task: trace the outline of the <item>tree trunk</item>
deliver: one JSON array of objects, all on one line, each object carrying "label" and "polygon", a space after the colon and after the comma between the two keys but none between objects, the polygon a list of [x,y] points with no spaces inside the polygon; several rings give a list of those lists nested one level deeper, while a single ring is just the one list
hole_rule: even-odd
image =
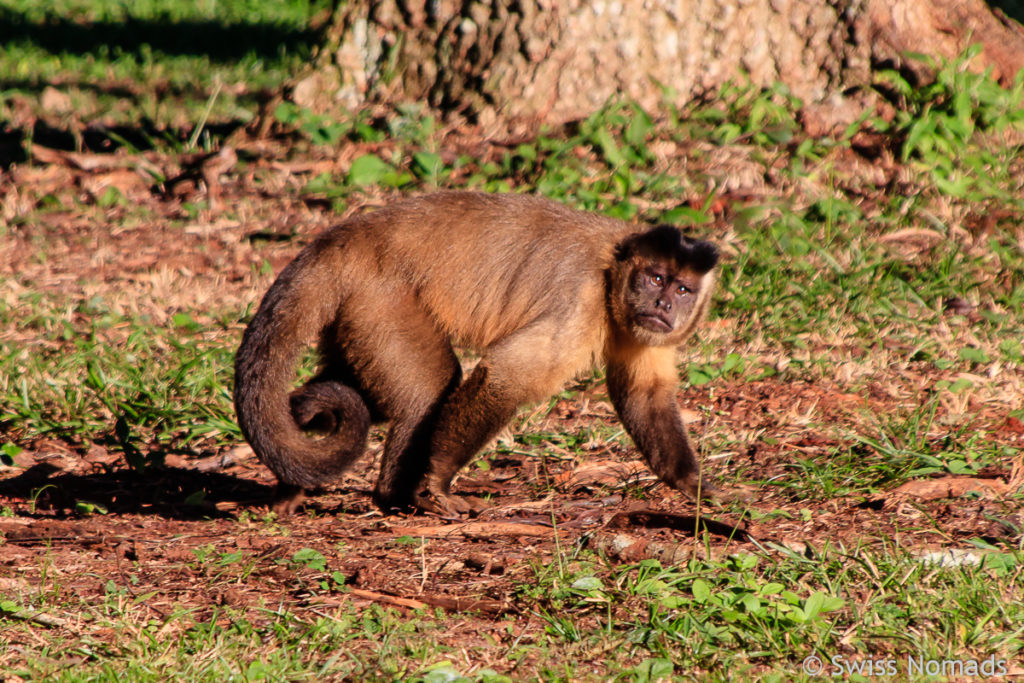
[{"label": "tree trunk", "polygon": [[680,105],[731,80],[763,87],[780,81],[805,102],[819,102],[831,93],[871,82],[871,70],[881,65],[894,66],[919,79],[926,76],[924,64],[904,59],[908,51],[952,59],[975,41],[984,46],[971,68],[992,68],[995,77],[1007,84],[1024,65],[1024,27],[979,0],[548,0],[377,0],[357,3],[340,0],[316,72],[296,85],[294,96],[299,103],[323,109],[324,95],[351,108],[369,103],[422,102],[487,124],[498,120],[557,123],[585,117],[612,97],[627,97],[652,110],[667,98]]}]

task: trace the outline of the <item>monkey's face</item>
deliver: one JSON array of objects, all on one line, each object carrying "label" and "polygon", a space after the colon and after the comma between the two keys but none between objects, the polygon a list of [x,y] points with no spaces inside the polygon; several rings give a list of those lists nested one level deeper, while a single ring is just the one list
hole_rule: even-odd
[{"label": "monkey's face", "polygon": [[625,310],[631,332],[639,339],[649,344],[669,343],[673,332],[690,320],[701,285],[701,276],[691,271],[674,268],[672,264],[663,261],[639,262],[633,269],[624,296]]},{"label": "monkey's face", "polygon": [[611,313],[618,328],[642,344],[650,346],[677,345],[683,341],[707,307],[707,300],[714,281],[714,270],[719,254],[713,244],[685,237],[677,228],[662,225],[629,237],[618,246],[616,262],[611,271]]}]

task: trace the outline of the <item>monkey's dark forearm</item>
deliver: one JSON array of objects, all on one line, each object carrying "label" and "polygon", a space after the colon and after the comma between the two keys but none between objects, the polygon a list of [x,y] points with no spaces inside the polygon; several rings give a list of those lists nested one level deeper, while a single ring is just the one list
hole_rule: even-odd
[{"label": "monkey's dark forearm", "polygon": [[607,377],[607,386],[613,403],[627,431],[654,473],[671,487],[695,496],[702,487],[699,464],[676,405],[673,391],[667,386],[654,386],[641,391],[631,386],[631,379],[626,369],[609,367]]}]

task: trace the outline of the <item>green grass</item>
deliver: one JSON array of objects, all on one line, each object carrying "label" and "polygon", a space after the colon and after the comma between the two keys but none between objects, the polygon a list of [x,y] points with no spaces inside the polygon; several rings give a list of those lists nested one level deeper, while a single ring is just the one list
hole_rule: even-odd
[{"label": "green grass", "polygon": [[[1024,627],[1024,605],[1019,596],[1020,551],[987,554],[982,564],[943,568],[895,545],[876,550],[826,546],[806,556],[790,553],[740,554],[721,561],[694,560],[668,568],[653,560],[611,567],[587,551],[572,550],[560,564],[537,568],[534,582],[523,587],[516,600],[544,626],[526,641],[510,639],[495,649],[493,639],[520,631],[521,622],[512,616],[490,624],[484,637],[464,638],[459,648],[447,643],[445,633],[456,619],[431,610],[405,614],[375,606],[356,610],[349,602],[336,609],[293,612],[267,605],[243,610],[228,607],[173,611],[157,619],[143,604],[148,595],[137,595],[120,579],[108,580],[103,604],[78,603],[60,593],[59,579],[47,579],[36,600],[0,602],[0,611],[22,616],[12,621],[3,638],[16,638],[34,627],[39,644],[29,666],[8,671],[24,677],[52,680],[164,680],[171,675],[191,680],[295,680],[327,676],[371,679],[500,681],[515,680],[477,662],[512,663],[538,659],[548,662],[539,677],[547,679],[588,679],[600,674],[635,680],[690,673],[704,679],[805,680],[800,668],[805,657],[820,656],[832,672],[868,659],[892,660],[905,673],[911,656],[928,660],[1013,660],[1019,654]],[[55,637],[26,621],[34,611],[73,613],[96,629],[113,629],[121,634],[116,648],[82,646],[69,654]],[[245,576],[250,563],[240,554],[199,557],[197,567],[211,586]],[[291,563],[296,583],[329,596],[303,562]]]},{"label": "green grass", "polygon": [[[270,3],[247,0],[213,1],[209,0],[121,2],[114,0],[69,0],[65,1],[1,0],[0,9],[0,118],[17,118],[26,106],[63,130],[71,116],[98,126],[149,129],[150,145],[177,138],[173,130],[195,125],[211,99],[213,120],[246,123],[255,115],[260,92],[279,90],[286,79],[310,59],[317,35],[309,20],[330,8],[326,0],[282,0]],[[45,111],[38,96],[49,85],[68,95],[70,107],[67,111]],[[164,139],[158,131],[169,129]]]},{"label": "green grass", "polygon": [[0,343],[0,366],[5,378],[2,384],[5,395],[0,412],[0,420],[25,435],[47,435],[74,443],[111,442],[127,454],[137,454],[142,445],[139,440],[174,451],[194,452],[239,439],[240,433],[231,414],[229,387],[233,351],[223,337],[214,342],[208,341],[210,328],[201,329],[187,314],[177,314],[163,327],[144,319],[127,317],[107,309],[102,301],[70,301],[63,297],[48,299],[33,292],[10,308],[0,303],[0,323],[13,326],[27,343]]}]

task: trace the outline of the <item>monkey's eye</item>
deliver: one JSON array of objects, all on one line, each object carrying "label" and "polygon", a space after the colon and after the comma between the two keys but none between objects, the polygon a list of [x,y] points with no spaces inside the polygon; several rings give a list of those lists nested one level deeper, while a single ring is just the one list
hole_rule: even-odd
[{"label": "monkey's eye", "polygon": [[688,288],[684,285],[679,285],[677,288],[676,293],[679,295],[684,295],[690,293],[690,289]]},{"label": "monkey's eye", "polygon": [[659,286],[663,283],[664,279],[661,274],[654,273],[650,275],[650,279],[652,283]]}]

